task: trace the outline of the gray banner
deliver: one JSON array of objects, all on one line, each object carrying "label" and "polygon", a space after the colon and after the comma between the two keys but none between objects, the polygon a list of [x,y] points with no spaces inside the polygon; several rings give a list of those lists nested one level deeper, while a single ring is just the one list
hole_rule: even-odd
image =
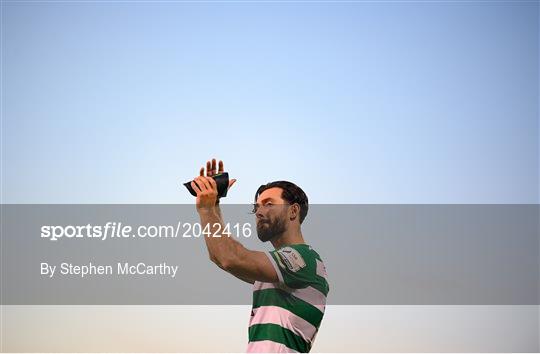
[{"label": "gray banner", "polygon": [[[538,305],[540,277],[539,248],[539,209],[536,205],[311,205],[302,229],[305,240],[320,254],[327,268],[330,286],[328,304],[395,305]],[[194,205],[3,205],[1,212],[1,305],[142,304],[251,304],[251,286],[224,272],[210,261],[201,230],[195,225],[200,222]],[[254,215],[250,214],[251,205],[221,205],[222,213],[234,237],[248,248],[256,250],[271,250],[271,243],[263,244],[257,239]],[[101,227],[101,237],[96,236]]]}]

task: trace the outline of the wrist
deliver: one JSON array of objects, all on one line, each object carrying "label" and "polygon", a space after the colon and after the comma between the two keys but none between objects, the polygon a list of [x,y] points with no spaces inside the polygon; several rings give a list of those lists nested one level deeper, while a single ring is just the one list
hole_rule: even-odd
[{"label": "wrist", "polygon": [[208,206],[198,207],[197,210],[200,216],[206,216],[204,217],[213,216],[219,216],[219,207],[217,201],[215,206]]}]

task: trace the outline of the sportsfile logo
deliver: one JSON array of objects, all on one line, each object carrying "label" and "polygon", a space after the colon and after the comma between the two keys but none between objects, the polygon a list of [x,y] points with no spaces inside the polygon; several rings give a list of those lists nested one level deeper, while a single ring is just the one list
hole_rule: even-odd
[{"label": "sportsfile logo", "polygon": [[183,223],[179,221],[176,225],[142,225],[135,227],[118,222],[108,222],[104,224],[92,225],[94,224],[78,225],[45,225],[41,226],[41,238],[56,241],[67,238],[69,239],[85,238],[103,240],[111,239],[148,238],[189,238],[212,237],[225,237],[248,238],[252,236],[252,228],[250,223],[242,223],[230,224],[228,223],[223,226],[219,223],[212,224],[207,224],[203,227],[200,223]]}]

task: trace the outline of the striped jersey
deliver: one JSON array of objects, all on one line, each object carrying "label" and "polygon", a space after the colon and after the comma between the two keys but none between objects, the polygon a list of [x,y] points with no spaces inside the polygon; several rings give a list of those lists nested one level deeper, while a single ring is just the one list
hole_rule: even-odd
[{"label": "striped jersey", "polygon": [[266,253],[278,274],[279,283],[269,283],[256,281],[253,285],[253,303],[249,327],[249,340],[247,352],[309,352],[322,320],[329,288],[325,266],[318,253],[307,244],[293,244]]}]

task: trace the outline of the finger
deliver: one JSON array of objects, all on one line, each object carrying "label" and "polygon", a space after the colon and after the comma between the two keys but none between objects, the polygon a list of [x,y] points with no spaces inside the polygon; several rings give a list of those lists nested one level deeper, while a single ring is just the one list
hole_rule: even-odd
[{"label": "finger", "polygon": [[210,161],[207,161],[206,166],[207,176],[211,177],[212,176],[211,163]]},{"label": "finger", "polygon": [[193,180],[201,192],[204,192],[206,189],[206,187],[205,187],[202,179],[206,177],[202,176],[197,176],[199,177],[195,177]]},{"label": "finger", "polygon": [[193,189],[196,193],[197,197],[201,192],[201,191],[197,184],[195,182],[195,180],[190,183],[192,184],[190,184]]},{"label": "finger", "polygon": [[212,164],[211,166],[213,175],[217,174],[217,171],[216,160],[214,157],[212,160]]},{"label": "finger", "polygon": [[213,190],[217,191],[217,185],[215,181],[212,177],[206,177],[205,182],[208,189],[209,190]]},{"label": "finger", "polygon": [[204,181],[206,177],[203,176],[199,176],[194,179],[195,183],[199,186],[200,190],[203,192],[207,189],[205,184]]},{"label": "finger", "polygon": [[212,189],[217,191],[218,190],[216,181],[212,178],[208,178],[207,180],[210,184]]},{"label": "finger", "polygon": [[204,167],[205,166],[201,167],[200,172],[200,176],[204,176]]},{"label": "finger", "polygon": [[205,191],[206,190],[212,190],[212,189],[208,181],[208,179],[211,179],[211,177],[208,177],[200,176],[197,178],[200,185],[202,184],[201,189],[201,190]]},{"label": "finger", "polygon": [[219,163],[219,169],[218,173],[223,173],[224,171],[224,166],[223,161],[220,160]]},{"label": "finger", "polygon": [[237,180],[235,179],[233,179],[229,181],[229,185],[228,188],[230,189],[232,186]]}]

